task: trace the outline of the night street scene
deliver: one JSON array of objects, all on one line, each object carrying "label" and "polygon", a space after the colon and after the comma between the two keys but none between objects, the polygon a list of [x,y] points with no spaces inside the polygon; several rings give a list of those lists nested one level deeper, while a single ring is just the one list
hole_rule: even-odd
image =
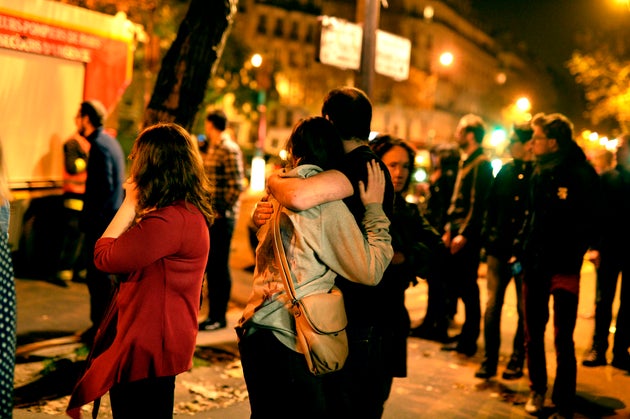
[{"label": "night street scene", "polygon": [[[630,0],[221,0],[0,0],[0,96],[4,102],[0,135],[0,418],[89,417],[187,417],[214,419],[260,417],[473,418],[630,418],[630,285],[622,285],[630,257]],[[342,292],[345,329],[324,336],[344,340],[347,350],[337,371],[319,376],[308,371],[296,313],[281,273],[285,268],[299,297]]]}]

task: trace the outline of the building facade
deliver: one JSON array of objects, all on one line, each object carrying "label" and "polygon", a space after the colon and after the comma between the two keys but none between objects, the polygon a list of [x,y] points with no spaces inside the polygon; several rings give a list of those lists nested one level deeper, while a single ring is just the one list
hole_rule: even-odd
[{"label": "building facade", "polygon": [[[514,103],[520,97],[527,97],[536,109],[552,109],[556,100],[552,79],[543,66],[516,44],[507,48],[491,37],[483,26],[473,15],[470,0],[427,1],[423,0],[389,1],[388,7],[380,9],[379,29],[408,39],[411,43],[409,78],[401,81],[375,74],[371,97],[374,107],[372,130],[399,136],[423,149],[437,143],[451,140],[457,121],[464,113],[480,114],[489,124],[509,130],[515,119],[525,116],[514,114]],[[253,52],[261,54],[278,96],[266,103],[266,135],[264,141],[264,152],[275,155],[282,149],[294,123],[302,117],[320,113],[322,99],[330,89],[343,85],[356,85],[357,71],[335,67],[318,62],[321,16],[330,16],[352,22],[360,21],[365,6],[370,0],[241,0],[231,35]],[[451,65],[440,64],[440,58],[446,51],[453,57]]]}]

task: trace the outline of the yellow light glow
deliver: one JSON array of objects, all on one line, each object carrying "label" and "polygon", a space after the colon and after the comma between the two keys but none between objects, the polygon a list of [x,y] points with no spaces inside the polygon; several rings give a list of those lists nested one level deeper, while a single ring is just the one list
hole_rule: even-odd
[{"label": "yellow light glow", "polygon": [[447,67],[453,64],[454,60],[454,55],[450,52],[445,52],[440,55],[439,60],[440,64],[446,67]]},{"label": "yellow light glow", "polygon": [[256,156],[252,158],[251,170],[250,187],[251,191],[260,192],[265,191],[265,159],[260,156]]},{"label": "yellow light glow", "polygon": [[530,100],[526,97],[521,97],[517,99],[516,104],[517,108],[521,111],[524,112],[528,112],[531,108],[531,104]]},{"label": "yellow light glow", "polygon": [[254,54],[251,58],[250,63],[251,61],[252,66],[256,67],[257,68],[261,66],[262,65],[263,59],[261,55],[259,54]]}]

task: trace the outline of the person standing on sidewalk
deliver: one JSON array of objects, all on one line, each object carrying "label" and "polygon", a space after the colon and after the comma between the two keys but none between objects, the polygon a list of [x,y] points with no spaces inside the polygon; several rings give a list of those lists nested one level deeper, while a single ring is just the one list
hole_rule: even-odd
[{"label": "person standing on sidewalk", "polygon": [[522,293],[522,272],[515,272],[509,261],[512,256],[512,246],[525,220],[526,202],[529,192],[529,181],[533,168],[531,145],[532,130],[529,124],[515,126],[508,147],[513,159],[501,168],[492,184],[488,197],[487,208],[482,235],[484,241],[487,259],[487,300],[484,316],[484,330],[485,352],[484,360],[475,375],[478,378],[487,379],[495,376],[499,358],[501,331],[501,314],[505,297],[506,290],[513,277],[515,286],[518,318],[511,357],[502,375],[504,379],[514,379],[522,377],[525,357]]},{"label": "person standing on sidewalk", "polygon": [[447,216],[443,240],[449,251],[446,258],[443,276],[448,288],[452,289],[451,298],[455,300],[460,297],[465,307],[465,320],[459,336],[455,337],[455,342],[443,346],[441,350],[452,351],[470,357],[477,353],[477,340],[480,334],[481,318],[480,295],[477,279],[482,247],[481,232],[486,206],[487,195],[493,180],[492,167],[481,146],[485,133],[484,121],[477,115],[469,114],[461,117],[456,130],[456,139],[463,154],[461,159],[450,207]]},{"label": "person standing on sidewalk", "polygon": [[370,147],[388,168],[394,187],[395,195],[390,230],[394,255],[391,262],[386,270],[382,281],[377,287],[380,295],[386,324],[390,325],[386,333],[384,349],[390,378],[393,383],[393,377],[407,377],[407,340],[410,333],[410,316],[405,304],[405,293],[408,288],[417,284],[420,277],[428,284],[428,298],[426,314],[424,320],[425,330],[438,330],[439,318],[443,319],[443,330],[446,335],[446,315],[437,316],[439,310],[434,307],[437,298],[442,298],[439,269],[446,251],[440,235],[421,214],[417,204],[406,202],[405,197],[410,185],[416,153],[412,146],[403,140],[386,134],[380,134],[370,142]]},{"label": "person standing on sidewalk", "polygon": [[242,155],[240,148],[233,140],[227,131],[227,118],[224,112],[219,110],[213,110],[206,115],[205,128],[208,144],[208,148],[204,155],[204,167],[212,189],[213,201],[213,207],[215,211],[215,220],[210,230],[210,237],[211,245],[206,269],[207,297],[209,312],[207,318],[199,324],[199,331],[212,331],[221,329],[226,327],[226,314],[230,297],[231,287],[231,278],[229,262],[231,243],[240,205],[239,197],[244,188],[244,175]]},{"label": "person standing on sidewalk", "polygon": [[[424,215],[427,220],[437,231],[439,235],[443,237],[447,213],[450,204],[457,175],[460,158],[459,146],[454,143],[442,143],[433,147],[430,152],[433,167],[429,180],[429,194]],[[422,323],[410,331],[410,336],[445,343],[449,341],[448,331],[449,323],[456,310],[456,300],[452,307],[447,307],[447,287],[443,280],[444,264],[446,257],[446,251],[438,260],[432,260],[432,270],[427,280],[429,289],[426,313]]]},{"label": "person standing on sidewalk", "polygon": [[[326,202],[342,199],[354,216],[355,220],[359,226],[366,210],[360,198],[360,182],[366,183],[367,176],[366,163],[376,160],[385,174],[386,185],[383,209],[388,218],[392,217],[394,198],[393,185],[387,168],[370,148],[368,143],[372,116],[372,103],[364,92],[350,85],[329,90],[322,106],[322,116],[330,120],[341,137],[345,152],[342,164],[335,170],[328,170],[305,179],[287,178],[272,174],[267,181],[271,194],[285,207],[297,210],[305,210]],[[340,401],[337,412],[342,417],[378,418],[382,416],[385,404],[391,389],[391,377],[384,351],[385,339],[391,326],[382,303],[379,289],[350,281],[338,275],[336,283],[343,293],[348,319],[349,357],[337,380],[329,380],[328,388],[331,394]],[[260,201],[254,214],[256,223],[259,227],[269,218],[272,211]]]},{"label": "person standing on sidewalk", "polygon": [[85,256],[87,260],[87,271],[85,280],[90,294],[90,319],[92,323],[91,327],[83,333],[82,338],[86,344],[90,345],[108,306],[115,286],[116,278],[112,275],[99,271],[95,266],[93,260],[93,253],[96,242],[111,221],[123,201],[123,186],[125,174],[125,160],[122,148],[117,140],[105,132],[103,125],[107,113],[101,102],[94,100],[89,100],[81,103],[77,114],[75,118],[78,134],[86,138],[90,145],[90,150],[87,163],[87,175],[80,224],[84,233]]},{"label": "person standing on sidewalk", "polygon": [[582,365],[589,367],[608,365],[606,354],[609,346],[609,332],[612,319],[612,308],[618,282],[620,282],[620,303],[616,318],[616,327],[613,345],[613,366],[628,371],[630,370],[630,356],[627,351],[630,344],[629,316],[630,289],[626,275],[630,275],[630,247],[627,240],[630,235],[630,180],[630,134],[624,134],[617,139],[616,166],[600,175],[603,201],[604,223],[599,251],[600,260],[597,270],[597,284],[595,318],[595,326],[592,347],[582,360]]},{"label": "person standing on sidewalk", "polygon": [[560,113],[548,114],[541,113],[534,116],[532,123],[533,132],[532,147],[536,160],[534,171],[530,183],[530,196],[526,222],[515,248],[515,253],[523,267],[523,288],[525,323],[525,343],[530,384],[530,396],[524,408],[529,414],[539,414],[543,409],[548,383],[547,367],[545,351],[545,331],[549,316],[549,300],[553,295],[554,331],[554,341],[556,353],[556,371],[552,394],[552,400],[557,409],[556,418],[572,418],[575,402],[577,366],[573,336],[577,319],[580,273],[586,251],[598,243],[600,213],[599,209],[600,197],[599,178],[593,167],[587,162],[585,154],[573,139],[573,123]]},{"label": "person standing on sidewalk", "polygon": [[82,406],[94,400],[93,418],[97,416],[100,398],[109,391],[113,418],[171,418],[173,414],[175,377],[191,368],[196,343],[199,300],[209,248],[209,226],[214,218],[210,189],[195,140],[181,127],[175,124],[157,124],[145,129],[136,139],[130,155],[131,165],[130,176],[125,183],[126,196],[119,210],[96,244],[93,261],[101,271],[124,275],[95,338],[87,363],[87,368],[74,389],[66,412],[72,417],[80,419]]},{"label": "person standing on sidewalk", "polygon": [[[309,371],[303,354],[299,353],[294,328],[294,323],[273,249],[273,222],[268,222],[259,229],[260,244],[257,248],[253,291],[237,328],[243,370],[249,393],[252,418],[290,417],[296,415],[306,418],[323,418],[336,417],[336,394],[327,391],[326,384],[342,371],[319,377]],[[385,186],[385,175],[375,161],[366,166],[368,181],[360,186],[360,195],[365,208],[365,216],[360,229],[345,204],[338,199],[303,211],[294,211],[281,207],[279,225],[297,295],[301,296],[331,291],[338,273],[369,287],[378,284],[393,254],[389,232],[390,223],[383,211],[382,204]],[[286,147],[291,165],[283,177],[306,179],[338,166],[344,157],[344,150],[340,139],[330,121],[322,117],[312,117],[300,121],[294,128]],[[278,207],[276,200],[271,197],[269,202]],[[278,394],[284,400],[278,405]]]}]

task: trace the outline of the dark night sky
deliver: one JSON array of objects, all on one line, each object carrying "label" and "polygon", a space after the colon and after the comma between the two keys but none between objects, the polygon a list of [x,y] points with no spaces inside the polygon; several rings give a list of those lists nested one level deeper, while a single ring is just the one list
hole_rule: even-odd
[{"label": "dark night sky", "polygon": [[[598,31],[606,26],[613,27],[630,21],[630,11],[626,6],[618,4],[616,0],[472,0],[473,6],[483,20],[488,21],[496,30],[511,32],[515,39],[525,41],[530,51],[557,71],[567,82],[570,88],[574,85],[572,77],[564,65],[576,47],[575,34],[587,30]],[[581,113],[581,109],[574,106],[581,106],[571,97],[563,102],[566,108],[554,110],[576,116]],[[574,92],[562,92],[571,95],[580,95],[574,86]]]},{"label": "dark night sky", "polygon": [[627,23],[630,19],[630,12],[614,0],[473,0],[473,5],[483,18],[489,21],[495,28],[512,32],[516,38],[525,40],[529,46],[537,55],[555,65],[561,65],[563,61],[569,58],[575,46],[574,40],[574,34],[587,28],[597,30],[607,24],[612,25],[618,24],[623,18]]}]

